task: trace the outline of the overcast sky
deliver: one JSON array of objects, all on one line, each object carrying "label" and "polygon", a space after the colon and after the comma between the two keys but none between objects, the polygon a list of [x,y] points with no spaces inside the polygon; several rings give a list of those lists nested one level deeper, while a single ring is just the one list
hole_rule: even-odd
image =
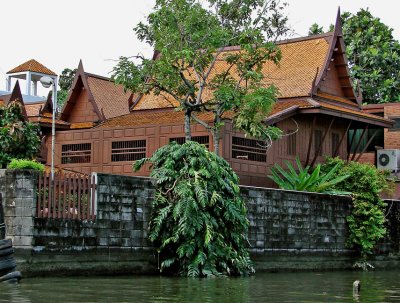
[{"label": "overcast sky", "polygon": [[[10,0],[1,2],[0,31],[1,35],[0,42],[0,91],[5,89],[6,72],[30,59],[35,59],[58,74],[66,67],[76,68],[82,58],[85,71],[105,76],[110,76],[110,72],[119,56],[129,56],[141,53],[150,56],[152,51],[149,47],[137,41],[132,28],[139,22],[143,20],[153,7],[155,0],[115,0],[111,1],[101,0],[71,0],[65,1],[43,0]],[[396,39],[400,39],[400,19],[398,14],[400,7],[400,0],[286,0],[289,5],[286,11],[295,37],[306,36],[311,23],[316,22],[326,28],[329,24],[334,23],[338,7],[343,11],[348,11],[355,13],[361,8],[369,8],[373,15],[380,18],[382,22],[394,29],[394,35]]]}]

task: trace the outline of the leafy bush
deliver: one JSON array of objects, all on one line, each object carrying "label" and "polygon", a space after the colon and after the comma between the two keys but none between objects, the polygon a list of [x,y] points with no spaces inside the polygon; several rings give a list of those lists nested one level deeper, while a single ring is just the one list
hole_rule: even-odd
[{"label": "leafy bush", "polygon": [[336,177],[335,174],[339,168],[339,164],[331,167],[326,173],[322,173],[320,164],[317,165],[315,169],[311,172],[309,166],[303,168],[298,157],[296,158],[297,170],[287,161],[285,162],[288,169],[287,171],[277,164],[271,170],[272,175],[268,176],[282,189],[303,191],[324,193],[341,194],[348,194],[350,192],[332,189],[334,186],[342,182],[350,176],[345,174]]},{"label": "leafy bush", "polygon": [[350,162],[347,164],[342,160],[338,158],[328,158],[326,162],[322,167],[322,171],[328,171],[333,167],[339,167],[336,173],[337,178],[344,175],[350,175],[345,182],[334,185],[336,189],[349,191],[353,193],[353,208],[352,213],[347,219],[349,226],[350,234],[348,240],[348,245],[360,250],[363,260],[366,260],[367,256],[372,253],[373,249],[378,241],[385,235],[386,231],[384,224],[385,220],[384,212],[386,205],[380,197],[380,193],[385,190],[390,190],[392,184],[388,180],[388,173],[377,169],[373,165],[354,162]]},{"label": "leafy bush", "polygon": [[40,147],[40,139],[38,135],[39,131],[39,126],[25,121],[22,113],[22,109],[20,104],[16,102],[12,102],[7,107],[3,106],[0,106],[0,168],[5,168],[12,158],[31,159],[35,157]]},{"label": "leafy bush", "polygon": [[172,142],[156,151],[151,158],[143,159],[135,162],[134,169],[138,170],[147,162],[152,163],[152,171],[150,176],[156,179],[156,192],[152,207],[152,213],[149,227],[150,231],[149,235],[150,239],[158,250],[162,261],[160,270],[169,273],[177,272],[182,276],[246,275],[254,272],[246,246],[248,223],[245,204],[241,198],[238,183],[238,178],[226,161],[196,142],[187,142],[182,145]]},{"label": "leafy bush", "polygon": [[12,159],[10,163],[8,164],[7,168],[10,169],[30,169],[37,170],[43,172],[44,172],[45,168],[45,166],[41,163],[38,162],[34,160],[20,159]]}]

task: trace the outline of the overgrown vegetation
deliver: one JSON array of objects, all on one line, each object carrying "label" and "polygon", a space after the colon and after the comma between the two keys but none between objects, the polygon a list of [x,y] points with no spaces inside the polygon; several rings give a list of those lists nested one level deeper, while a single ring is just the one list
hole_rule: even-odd
[{"label": "overgrown vegetation", "polygon": [[271,168],[271,176],[269,176],[281,189],[313,192],[337,194],[349,194],[348,191],[334,189],[335,185],[339,184],[350,176],[345,174],[339,176],[335,175],[340,165],[338,164],[331,167],[329,171],[321,172],[321,166],[319,163],[312,171],[308,165],[304,169],[298,157],[297,159],[296,157],[297,171],[290,162],[286,161],[287,171],[277,164],[276,163],[274,168]]},{"label": "overgrown vegetation", "polygon": [[[146,23],[139,23],[135,29],[137,37],[158,51],[154,59],[146,58],[140,55],[132,57],[120,57],[118,64],[113,70],[112,76],[115,81],[134,93],[158,95],[185,113],[184,127],[186,140],[191,140],[190,124],[192,119],[204,126],[213,135],[215,152],[219,154],[220,129],[223,124],[223,119],[227,113],[237,128],[252,136],[266,140],[269,144],[280,136],[281,132],[278,128],[265,125],[263,121],[270,111],[277,97],[277,90],[274,86],[266,85],[265,76],[262,67],[268,61],[278,64],[282,54],[274,41],[288,31],[286,24],[287,19],[283,13],[285,5],[276,0],[157,0],[153,13],[149,14]],[[214,121],[203,121],[196,114],[200,112],[210,112]],[[224,47],[235,45],[240,46],[240,51],[224,52]]]},{"label": "overgrown vegetation", "polygon": [[384,213],[386,205],[380,197],[381,192],[387,190],[391,190],[391,183],[388,179],[388,173],[377,169],[373,165],[354,162],[347,163],[338,158],[328,158],[326,162],[321,169],[323,171],[329,171],[334,167],[338,167],[334,176],[339,177],[345,175],[349,176],[346,182],[339,183],[335,185],[335,189],[352,192],[353,200],[353,210],[351,215],[347,219],[350,232],[348,240],[348,246],[359,249],[363,262],[358,264],[365,264],[367,256],[371,254],[378,241],[386,234]]},{"label": "overgrown vegetation", "polygon": [[12,158],[27,159],[31,159],[35,158],[40,146],[39,129],[38,125],[27,122],[24,118],[22,111],[21,104],[17,102],[12,102],[7,107],[3,106],[0,106],[0,168],[5,168]]},{"label": "overgrown vegetation", "polygon": [[43,172],[45,171],[45,166],[41,163],[38,162],[34,160],[20,159],[12,159],[10,163],[7,166],[8,169],[28,169],[37,170]]},{"label": "overgrown vegetation", "polygon": [[254,271],[246,247],[248,223],[245,204],[239,193],[238,178],[226,161],[196,142],[189,141],[181,145],[173,142],[157,150],[152,157],[136,161],[133,168],[138,171],[145,163],[151,163],[152,167],[151,177],[156,179],[156,192],[152,207],[152,213],[149,227],[150,231],[149,236],[158,251],[161,262],[160,270],[165,273],[178,273],[183,276],[198,276],[205,277],[221,275],[248,275]]},{"label": "overgrown vegetation", "polygon": [[390,191],[392,187],[387,172],[376,169],[373,165],[354,162],[347,163],[338,158],[327,158],[326,163],[322,165],[317,165],[315,169],[311,172],[309,167],[303,168],[297,158],[297,171],[291,164],[287,162],[288,170],[284,170],[278,165],[271,169],[272,175],[270,178],[276,182],[280,188],[285,189],[316,192],[339,194],[352,194],[353,202],[352,214],[347,217],[350,232],[347,243],[350,248],[355,248],[361,252],[361,261],[356,263],[357,266],[366,269],[370,266],[366,261],[368,256],[373,253],[373,249],[381,238],[386,234],[384,213],[386,208],[384,201],[380,198],[380,194],[384,191]]}]

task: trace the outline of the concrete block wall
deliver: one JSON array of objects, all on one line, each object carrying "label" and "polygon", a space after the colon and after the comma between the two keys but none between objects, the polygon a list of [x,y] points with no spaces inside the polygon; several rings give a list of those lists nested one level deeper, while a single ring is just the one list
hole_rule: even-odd
[{"label": "concrete block wall", "polygon": [[4,220],[6,227],[6,238],[11,238],[13,242],[13,246],[17,248],[31,248],[34,231],[34,218],[36,214],[36,206],[37,176],[37,171],[29,170],[6,170],[2,169],[0,172],[0,192],[3,198]]},{"label": "concrete block wall", "polygon": [[347,231],[346,226],[346,217],[351,213],[351,198],[344,196],[336,196],[323,194],[309,193],[250,187],[242,187],[241,191],[248,207],[248,215],[250,222],[249,235],[250,249],[255,252],[300,250],[311,251],[329,251],[334,252],[346,250],[345,244]]},{"label": "concrete block wall", "polygon": [[142,250],[150,249],[151,247],[147,235],[147,228],[150,215],[150,207],[154,192],[153,187],[149,178],[144,178],[102,174],[98,174],[97,195],[97,215],[95,221],[58,220],[43,218],[35,218],[35,231],[33,237],[33,245],[41,249],[64,250],[80,250],[108,248],[120,248]]}]

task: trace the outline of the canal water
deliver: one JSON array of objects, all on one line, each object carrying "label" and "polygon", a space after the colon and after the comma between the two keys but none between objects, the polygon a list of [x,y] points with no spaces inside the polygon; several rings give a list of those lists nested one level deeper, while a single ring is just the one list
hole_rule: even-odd
[{"label": "canal water", "polygon": [[[68,302],[197,302],[205,303],[210,302],[226,303],[245,302],[369,302],[377,303],[382,302],[400,302],[400,271],[371,271],[367,272],[355,271],[336,272],[280,273],[261,273],[249,278],[225,278],[203,279],[152,277],[142,276],[120,277],[97,277],[93,278],[85,277],[61,278],[31,278],[22,280],[20,284],[0,284],[0,302],[16,302],[20,303],[37,302],[63,303]],[[361,281],[361,290],[359,298],[352,295],[352,282],[358,279]]]}]

